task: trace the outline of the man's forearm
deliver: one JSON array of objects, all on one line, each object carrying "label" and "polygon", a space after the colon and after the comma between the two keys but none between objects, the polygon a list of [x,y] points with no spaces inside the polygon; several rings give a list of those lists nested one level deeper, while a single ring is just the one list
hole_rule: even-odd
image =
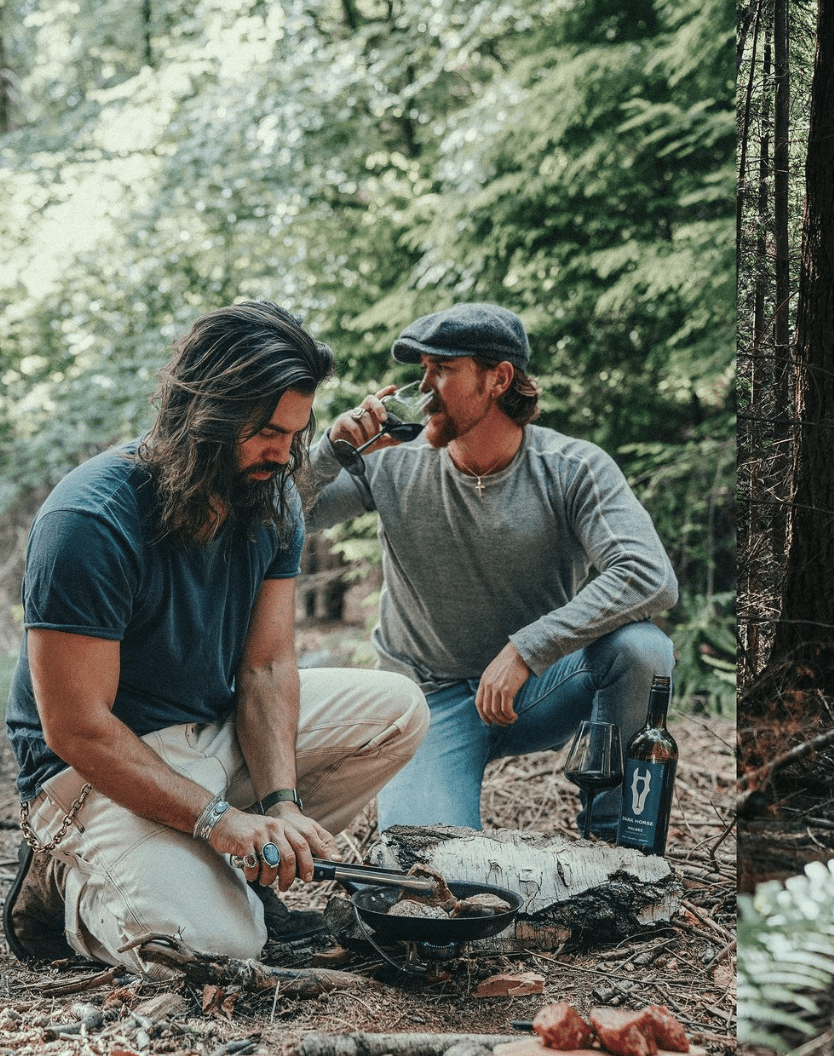
[{"label": "man's forearm", "polygon": [[55,749],[62,759],[70,765],[100,793],[138,816],[183,832],[192,832],[195,822],[211,795],[206,789],[170,769],[160,756],[117,718],[111,715],[96,732],[88,731],[82,736],[67,739]]},{"label": "man's forearm", "polygon": [[238,739],[250,773],[256,796],[259,800],[278,788],[295,788],[297,779],[296,764],[296,745],[299,710],[299,679],[297,666],[294,660],[247,672],[239,676],[236,719]]}]

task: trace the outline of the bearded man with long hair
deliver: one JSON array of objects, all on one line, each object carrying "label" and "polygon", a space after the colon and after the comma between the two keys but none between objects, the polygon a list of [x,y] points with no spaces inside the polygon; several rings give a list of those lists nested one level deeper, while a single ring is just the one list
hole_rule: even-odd
[{"label": "bearded man with long hair", "polygon": [[352,670],[298,670],[294,642],[295,589],[305,525],[296,484],[314,428],[313,399],[318,385],[333,372],[332,353],[304,330],[296,317],[269,301],[241,303],[205,314],[176,345],[171,363],[159,373],[156,420],[146,436],[89,459],[60,482],[36,515],[27,550],[23,590],[25,634],[7,709],[7,729],[16,756],[23,836],[19,870],[3,908],[7,944],[20,959],[49,959],[74,953],[160,978],[166,971],[144,958],[139,940],[145,934],[181,935],[193,950],[236,957],[257,957],[268,938],[296,938],[324,927],[320,913],[289,910],[273,891],[313,877],[314,858],[338,860],[337,834],[413,754],[428,725],[425,700],[412,682],[397,674]]}]

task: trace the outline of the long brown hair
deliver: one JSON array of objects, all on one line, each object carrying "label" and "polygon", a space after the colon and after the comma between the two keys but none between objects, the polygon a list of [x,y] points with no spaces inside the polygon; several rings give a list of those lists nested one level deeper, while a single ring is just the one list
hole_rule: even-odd
[{"label": "long brown hair", "polygon": [[158,406],[157,419],[137,450],[137,460],[146,465],[153,477],[159,501],[159,537],[174,535],[186,540],[211,538],[218,499],[227,511],[226,521],[248,530],[259,524],[274,524],[280,531],[287,523],[290,484],[302,466],[316,424],[312,413],[307,428],[293,438],[289,463],[270,480],[241,489],[236,459],[237,444],[255,433],[269,421],[281,396],[289,390],[310,396],[333,369],[332,351],[301,328],[301,320],[270,301],[244,302],[213,311],[196,320],[187,334],[174,343],[173,360],[160,371],[152,402]]}]

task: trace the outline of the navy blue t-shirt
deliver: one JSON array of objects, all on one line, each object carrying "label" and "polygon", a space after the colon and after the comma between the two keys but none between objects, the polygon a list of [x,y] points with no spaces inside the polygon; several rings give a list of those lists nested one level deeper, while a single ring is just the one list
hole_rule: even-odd
[{"label": "navy blue t-shirt", "polygon": [[[113,713],[138,735],[179,723],[215,721],[228,714],[233,704],[235,673],[244,645],[253,605],[264,580],[297,576],[305,529],[298,494],[292,496],[292,523],[282,535],[273,527],[262,526],[248,536],[230,530],[209,544],[186,543],[173,539],[158,541],[157,499],[148,470],[125,456],[135,451],[136,442],[98,455],[74,470],[57,485],[36,516],[28,543],[23,589],[24,627],[50,629],[120,641],[120,676]],[[12,682],[7,718],[9,738],[19,765],[18,790],[22,800],[34,798],[45,780],[66,766],[45,744],[32,689],[25,638]]]}]

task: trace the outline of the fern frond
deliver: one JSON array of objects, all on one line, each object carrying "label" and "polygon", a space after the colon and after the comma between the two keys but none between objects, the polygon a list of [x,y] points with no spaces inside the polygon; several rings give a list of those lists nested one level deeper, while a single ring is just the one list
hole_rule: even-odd
[{"label": "fern frond", "polygon": [[754,895],[740,897],[738,929],[738,978],[739,1040],[751,1044],[765,1045],[783,1053],[792,1047],[784,1035],[813,1034],[816,1029],[807,1021],[821,1011],[815,996],[830,989],[834,975],[834,861],[827,863],[810,863],[803,874],[788,879],[784,884],[774,881],[759,885]]}]

